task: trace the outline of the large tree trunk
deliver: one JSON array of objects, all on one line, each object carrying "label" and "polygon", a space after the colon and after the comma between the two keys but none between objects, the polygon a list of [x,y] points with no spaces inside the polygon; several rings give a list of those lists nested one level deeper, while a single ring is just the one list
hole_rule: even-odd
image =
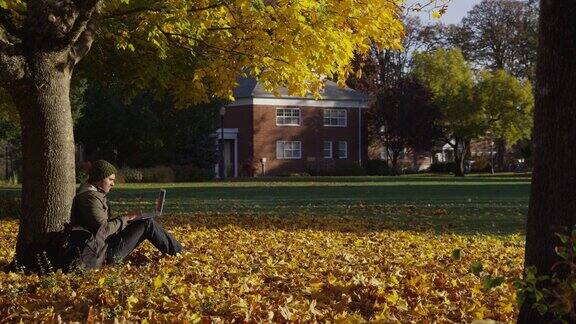
[{"label": "large tree trunk", "polygon": [[[539,274],[551,274],[552,266],[558,259],[553,248],[559,243],[554,234],[576,225],[576,144],[576,70],[576,22],[574,18],[576,13],[576,2],[561,0],[547,0],[540,3],[540,31],[535,94],[536,94],[535,121],[533,137],[535,146],[535,155],[531,195],[527,222],[525,267],[535,266]],[[533,300],[528,298],[521,309],[518,323],[550,323],[550,317],[542,317],[532,306]],[[563,273],[557,273],[561,278]]]},{"label": "large tree trunk", "polygon": [[19,112],[21,122],[23,159],[22,213],[16,247],[15,265],[25,266],[27,270],[37,271],[39,265],[37,261],[53,233],[61,229],[69,217],[75,186],[75,172],[73,128],[69,95],[70,81],[74,67],[89,50],[93,41],[98,12],[98,0],[74,1],[70,0],[56,1],[27,1],[26,10],[20,14],[25,17],[22,23],[15,25],[10,11],[0,10],[0,25],[9,35],[0,41],[0,85],[9,92]]},{"label": "large tree trunk", "polygon": [[62,68],[67,59],[67,53],[35,53],[28,58],[28,63],[33,69],[29,78],[19,83],[10,91],[20,114],[22,134],[23,175],[22,182],[22,211],[16,249],[16,262],[34,271],[37,265],[37,255],[45,246],[52,233],[60,230],[65,222],[69,220],[72,200],[75,190],[75,172],[73,126],[69,96],[71,73],[70,68]]}]

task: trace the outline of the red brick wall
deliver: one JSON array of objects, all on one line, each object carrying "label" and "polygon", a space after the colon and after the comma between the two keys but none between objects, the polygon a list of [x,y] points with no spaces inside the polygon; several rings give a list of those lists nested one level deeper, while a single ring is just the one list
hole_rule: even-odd
[{"label": "red brick wall", "polygon": [[245,176],[242,169],[243,164],[252,164],[253,148],[253,131],[252,106],[235,106],[233,107],[227,107],[224,119],[224,128],[238,128],[238,169],[241,176]]},{"label": "red brick wall", "polygon": [[[323,109],[315,107],[300,107],[301,117],[301,126],[276,126],[276,106],[254,106],[253,111],[253,148],[254,160],[257,164],[257,170],[260,170],[259,160],[263,157],[267,158],[267,174],[271,175],[288,172],[306,172],[329,164],[358,162],[358,108],[347,108],[347,127],[329,127],[323,126]],[[302,159],[276,159],[276,141],[300,141],[302,146]],[[337,159],[337,141],[348,141],[348,159]],[[326,161],[323,157],[323,141],[333,141],[333,158]],[[363,127],[362,141],[363,159],[367,156],[365,127]],[[363,111],[363,121],[365,121],[365,111]]]}]

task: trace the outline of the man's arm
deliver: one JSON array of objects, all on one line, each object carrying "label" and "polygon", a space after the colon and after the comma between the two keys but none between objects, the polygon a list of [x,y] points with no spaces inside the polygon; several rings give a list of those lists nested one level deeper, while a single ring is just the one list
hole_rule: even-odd
[{"label": "man's arm", "polygon": [[129,217],[130,216],[121,217],[109,220],[105,204],[97,197],[91,195],[81,200],[78,206],[83,219],[82,222],[88,229],[94,233],[96,233],[101,226],[105,226],[105,236],[107,237],[121,230],[126,227]]}]

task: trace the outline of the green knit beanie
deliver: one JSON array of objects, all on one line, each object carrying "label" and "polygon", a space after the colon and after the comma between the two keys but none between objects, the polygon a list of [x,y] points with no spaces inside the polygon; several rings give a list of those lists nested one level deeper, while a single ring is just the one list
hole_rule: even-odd
[{"label": "green knit beanie", "polygon": [[104,160],[98,160],[93,163],[89,171],[89,175],[88,182],[96,182],[108,177],[109,176],[116,173],[117,169],[110,163]]}]

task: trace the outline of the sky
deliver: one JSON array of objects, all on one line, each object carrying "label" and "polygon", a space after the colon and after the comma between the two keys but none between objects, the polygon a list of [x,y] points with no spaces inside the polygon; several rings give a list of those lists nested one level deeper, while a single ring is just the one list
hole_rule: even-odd
[{"label": "sky", "polygon": [[[435,23],[439,21],[445,24],[455,24],[459,23],[462,19],[472,7],[480,2],[480,0],[450,0],[452,1],[448,4],[448,8],[446,12],[440,19],[436,19],[431,17],[430,13],[424,12],[414,13],[421,19],[424,24],[431,24]],[[409,5],[416,3],[426,3],[428,0],[408,0],[405,2]]]}]

